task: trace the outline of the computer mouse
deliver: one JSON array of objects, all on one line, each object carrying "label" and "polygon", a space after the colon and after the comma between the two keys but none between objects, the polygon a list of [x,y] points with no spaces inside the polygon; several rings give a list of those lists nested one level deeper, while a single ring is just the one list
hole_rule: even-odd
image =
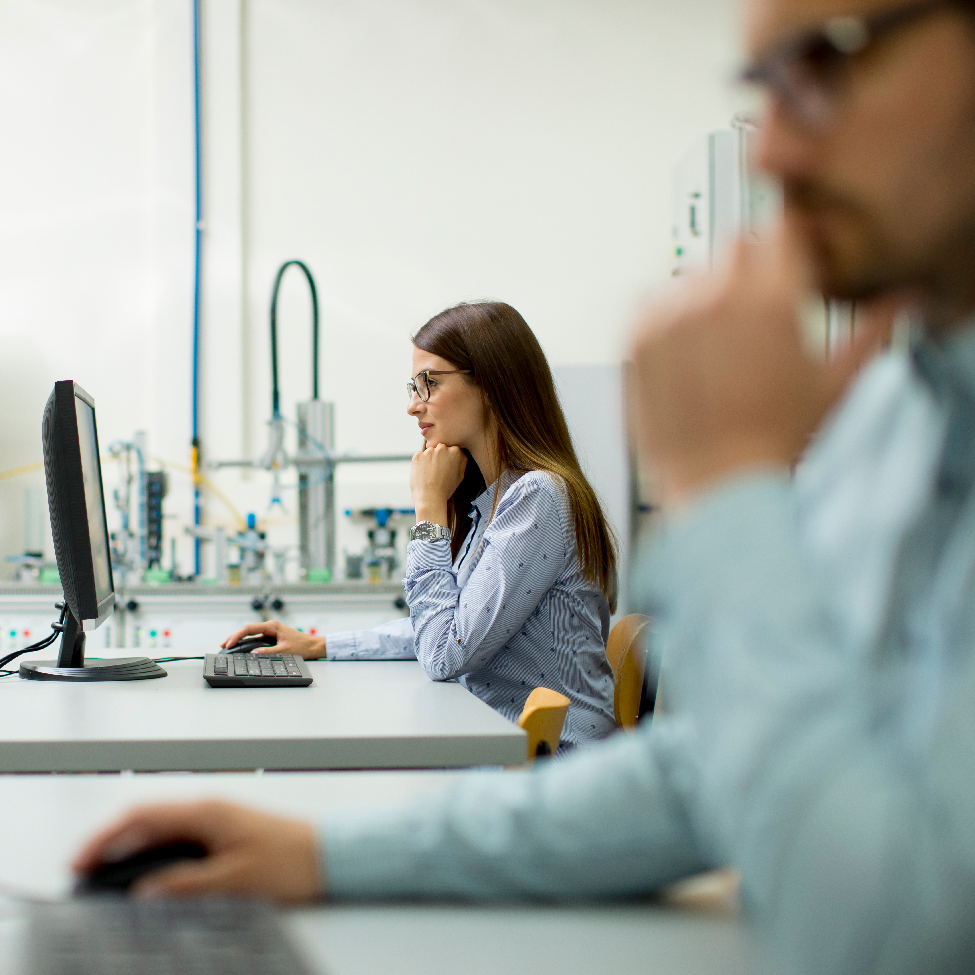
[{"label": "computer mouse", "polygon": [[187,860],[204,858],[206,851],[202,845],[192,842],[176,842],[168,844],[146,848],[120,860],[101,864],[92,871],[79,877],[73,890],[76,896],[105,893],[125,893],[134,882],[150,872]]},{"label": "computer mouse", "polygon": [[278,641],[276,637],[258,634],[244,637],[232,648],[224,653],[242,653],[251,652],[257,649],[268,648],[276,646]]}]

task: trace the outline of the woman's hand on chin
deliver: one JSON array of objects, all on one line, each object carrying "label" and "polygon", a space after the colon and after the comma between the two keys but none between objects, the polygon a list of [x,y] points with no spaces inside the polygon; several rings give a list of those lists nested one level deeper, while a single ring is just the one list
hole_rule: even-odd
[{"label": "woman's hand on chin", "polygon": [[415,453],[412,461],[410,484],[418,521],[428,521],[447,527],[447,503],[462,482],[467,464],[467,456],[460,447],[438,444]]}]

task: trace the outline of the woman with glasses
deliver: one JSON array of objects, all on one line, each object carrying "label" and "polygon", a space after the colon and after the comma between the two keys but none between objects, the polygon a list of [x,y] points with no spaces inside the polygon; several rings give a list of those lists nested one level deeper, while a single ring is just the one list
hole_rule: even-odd
[{"label": "woman with glasses", "polygon": [[408,545],[405,586],[411,617],[373,629],[311,637],[274,621],[246,626],[224,641],[228,649],[245,635],[260,633],[279,641],[267,651],[297,653],[308,659],[417,659],[433,680],[455,680],[514,722],[533,688],[546,685],[571,699],[562,735],[562,748],[605,737],[615,729],[612,673],[604,652],[616,594],[615,543],[596,496],[579,467],[544,352],[520,313],[506,303],[485,302],[451,307],[430,320],[413,338],[413,377],[407,384],[409,415],[415,418],[425,446],[413,457],[410,481],[417,517]]}]

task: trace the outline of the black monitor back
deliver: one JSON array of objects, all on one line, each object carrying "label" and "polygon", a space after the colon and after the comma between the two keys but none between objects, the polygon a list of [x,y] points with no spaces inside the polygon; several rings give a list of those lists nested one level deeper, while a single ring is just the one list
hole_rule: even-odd
[{"label": "black monitor back", "polygon": [[54,548],[65,600],[76,621],[91,620],[101,623],[112,611],[115,602],[93,400],[80,386],[70,380],[57,382],[44,410],[42,425],[42,442]]}]

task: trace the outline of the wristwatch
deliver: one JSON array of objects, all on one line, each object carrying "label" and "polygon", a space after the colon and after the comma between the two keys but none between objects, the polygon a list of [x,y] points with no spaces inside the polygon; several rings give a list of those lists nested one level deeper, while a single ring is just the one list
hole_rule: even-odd
[{"label": "wristwatch", "polygon": [[421,541],[433,541],[441,539],[451,540],[451,531],[443,526],[424,520],[419,522],[410,529],[409,534],[410,541],[420,540]]}]

